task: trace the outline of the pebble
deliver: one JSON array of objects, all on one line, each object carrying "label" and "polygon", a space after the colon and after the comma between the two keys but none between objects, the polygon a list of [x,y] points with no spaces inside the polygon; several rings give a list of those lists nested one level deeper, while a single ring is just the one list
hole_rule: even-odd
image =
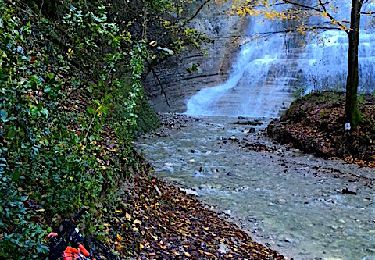
[{"label": "pebble", "polygon": [[222,243],[220,243],[218,251],[222,254],[226,254],[228,252],[228,248],[227,245],[226,245]]},{"label": "pebble", "polygon": [[339,227],[335,225],[331,225],[333,226],[329,226],[334,230],[337,230],[338,228]]}]

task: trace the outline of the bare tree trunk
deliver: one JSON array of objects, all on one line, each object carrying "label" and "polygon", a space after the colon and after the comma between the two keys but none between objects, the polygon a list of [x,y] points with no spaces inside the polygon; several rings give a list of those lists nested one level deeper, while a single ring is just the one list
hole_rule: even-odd
[{"label": "bare tree trunk", "polygon": [[345,112],[346,122],[351,124],[352,127],[355,127],[358,123],[360,119],[357,96],[359,83],[359,63],[358,59],[359,45],[359,38],[360,16],[360,11],[362,7],[363,1],[359,0],[352,0],[351,21],[350,31],[348,33],[348,41],[349,45],[348,52],[348,74],[346,86],[346,97]]}]

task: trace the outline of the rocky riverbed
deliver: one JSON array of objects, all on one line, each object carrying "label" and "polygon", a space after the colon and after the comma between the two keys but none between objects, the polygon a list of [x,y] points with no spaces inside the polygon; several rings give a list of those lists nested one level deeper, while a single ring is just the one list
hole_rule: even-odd
[{"label": "rocky riverbed", "polygon": [[374,169],[360,167],[340,161],[320,159],[286,146],[279,145],[266,137],[263,132],[269,120],[263,119],[219,117],[197,119],[174,115],[162,115],[163,127],[154,133],[139,138],[137,146],[156,169],[155,175],[181,187],[217,211],[227,215],[251,234],[254,239],[294,259],[375,259],[375,176]]}]

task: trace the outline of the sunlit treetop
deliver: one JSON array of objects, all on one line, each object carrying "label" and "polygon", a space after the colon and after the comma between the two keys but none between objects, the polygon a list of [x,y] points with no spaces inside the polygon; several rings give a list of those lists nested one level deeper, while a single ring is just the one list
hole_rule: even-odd
[{"label": "sunlit treetop", "polygon": [[[349,10],[348,5],[343,5],[343,1],[331,0],[326,1],[322,0],[313,0],[309,1],[295,0],[234,0],[232,7],[232,14],[243,16],[261,16],[269,20],[298,20],[302,21],[308,18],[324,18],[323,23],[308,25],[303,22],[297,26],[296,31],[301,32],[312,30],[327,30],[331,29],[336,30],[342,30],[346,32],[350,32]],[[375,0],[358,0],[361,6],[367,6],[370,8],[361,12],[362,15],[366,15],[374,17],[375,13]],[[342,17],[342,13],[347,13],[347,17]]]}]

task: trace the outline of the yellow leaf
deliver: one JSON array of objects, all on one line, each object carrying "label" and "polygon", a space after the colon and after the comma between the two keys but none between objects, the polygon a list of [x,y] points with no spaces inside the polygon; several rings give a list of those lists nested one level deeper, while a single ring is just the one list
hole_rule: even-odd
[{"label": "yellow leaf", "polygon": [[184,252],[184,255],[187,257],[191,257],[191,256],[188,252]]},{"label": "yellow leaf", "polygon": [[133,223],[135,224],[139,224],[139,225],[143,222],[139,221],[141,220],[135,219]]},{"label": "yellow leaf", "polygon": [[117,233],[116,238],[118,241],[122,241],[123,239],[121,235],[119,233],[118,235]]},{"label": "yellow leaf", "polygon": [[131,217],[132,216],[128,213],[126,213],[125,216],[128,221],[130,221]]}]

